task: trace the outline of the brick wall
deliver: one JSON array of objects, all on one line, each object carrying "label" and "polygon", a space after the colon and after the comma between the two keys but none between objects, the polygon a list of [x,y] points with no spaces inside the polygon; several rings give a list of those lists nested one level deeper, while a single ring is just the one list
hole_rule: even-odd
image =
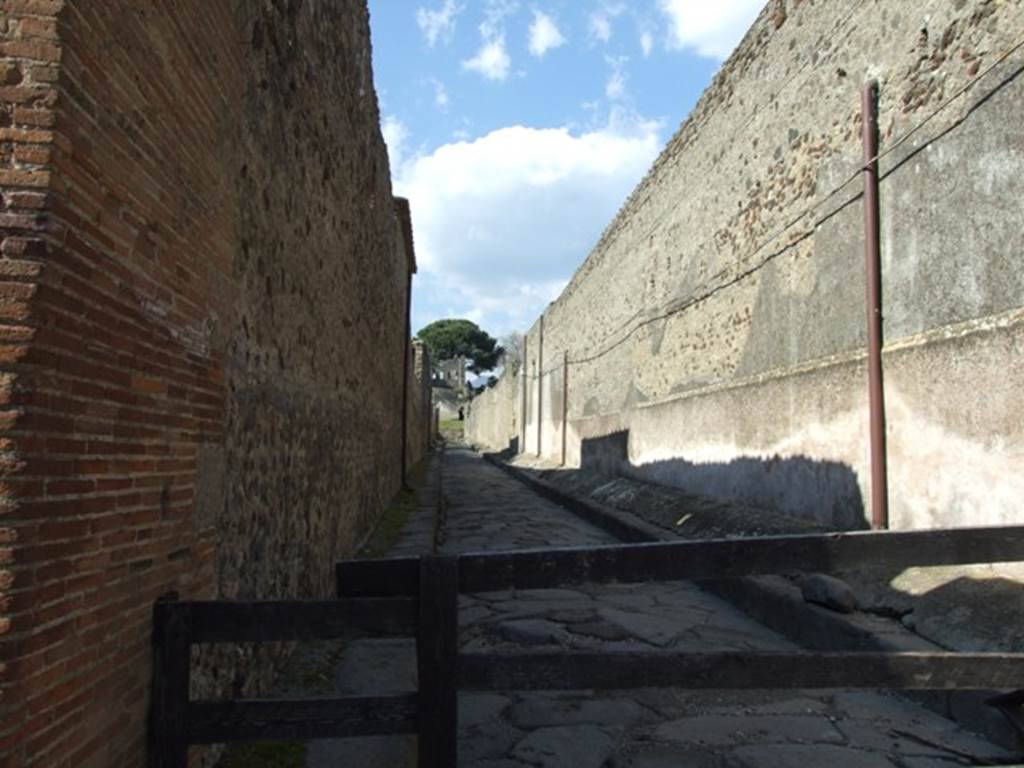
[{"label": "brick wall", "polygon": [[[151,605],[156,596],[260,598],[329,595],[333,560],[349,552],[398,485],[407,258],[398,234],[371,73],[367,8],[358,0],[324,3],[186,0],[165,3],[2,0],[0,175],[4,201],[2,258],[3,496],[0,549],[4,658],[0,765],[135,766],[143,764]],[[267,682],[270,666],[250,650],[205,656],[196,675],[196,690],[253,693]]]}]

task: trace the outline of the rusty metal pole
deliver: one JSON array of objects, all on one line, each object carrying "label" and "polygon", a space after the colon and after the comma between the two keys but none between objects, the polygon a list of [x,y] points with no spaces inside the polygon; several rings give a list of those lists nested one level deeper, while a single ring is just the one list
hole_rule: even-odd
[{"label": "rusty metal pole", "polygon": [[568,406],[568,378],[569,366],[567,349],[563,354],[562,407],[561,448],[561,466],[565,467],[567,460],[567,432],[568,420],[567,416]]},{"label": "rusty metal pole", "polygon": [[537,377],[538,382],[537,389],[537,458],[541,457],[542,453],[542,420],[543,392],[542,388],[543,384],[543,352],[544,330],[544,317],[543,313],[540,317],[538,348]]},{"label": "rusty metal pole", "polygon": [[880,236],[878,154],[878,117],[877,113],[878,83],[873,80],[865,85],[862,96],[862,121],[864,161],[864,195],[868,360],[872,527],[876,529],[888,529],[887,478],[884,392],[881,355],[882,347],[882,324]]}]

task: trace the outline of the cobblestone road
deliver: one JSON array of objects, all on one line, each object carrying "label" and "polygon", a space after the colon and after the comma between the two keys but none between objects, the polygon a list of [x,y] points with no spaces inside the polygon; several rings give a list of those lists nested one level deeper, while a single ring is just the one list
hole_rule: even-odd
[{"label": "cobblestone road", "polygon": [[[999,748],[958,728],[955,724],[898,697],[879,693],[844,691],[727,692],[653,689],[630,691],[460,693],[460,765],[469,768],[659,768],[680,767],[763,768],[860,767],[941,768],[1009,758]],[[793,644],[688,582],[638,585],[616,585],[465,595],[460,598],[460,642],[464,650],[668,649],[681,650],[794,650]],[[448,513],[443,551],[460,552],[611,543],[610,536],[542,498],[467,449],[448,450],[444,472]],[[415,682],[414,654],[409,642],[366,642],[354,644],[338,672],[339,689],[349,692],[409,689]],[[407,765],[410,740],[377,740],[314,743],[310,752],[310,766],[340,766],[359,754],[359,766]],[[420,554],[427,547],[429,523],[425,516],[412,522],[392,554]]]}]

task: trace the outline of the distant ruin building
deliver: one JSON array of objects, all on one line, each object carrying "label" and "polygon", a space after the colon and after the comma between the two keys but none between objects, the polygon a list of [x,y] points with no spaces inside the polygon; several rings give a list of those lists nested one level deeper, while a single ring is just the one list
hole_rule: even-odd
[{"label": "distant ruin building", "polygon": [[433,376],[433,386],[451,389],[459,397],[466,397],[470,394],[466,376],[468,365],[465,356],[458,356],[453,358],[437,362],[434,367]]}]

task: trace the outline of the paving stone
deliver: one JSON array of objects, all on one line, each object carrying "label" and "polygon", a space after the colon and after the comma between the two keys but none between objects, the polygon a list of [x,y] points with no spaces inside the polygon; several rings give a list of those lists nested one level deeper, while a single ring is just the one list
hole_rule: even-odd
[{"label": "paving stone", "polygon": [[838,746],[826,745],[778,745],[767,744],[761,745],[740,747],[731,754],[743,768],[816,768],[820,767],[835,768],[886,768],[895,765],[885,757],[876,753],[866,752]]},{"label": "paving stone", "polygon": [[548,616],[555,611],[572,610],[578,610],[588,605],[590,602],[574,601],[550,601],[507,600],[490,605],[495,611],[508,618],[518,618]]},{"label": "paving stone", "polygon": [[557,644],[565,637],[566,630],[559,624],[542,619],[522,619],[505,621],[492,625],[495,633],[507,641],[528,645]]},{"label": "paving stone", "polygon": [[458,721],[460,726],[479,725],[499,718],[505,708],[509,705],[511,700],[507,697],[500,694],[474,692],[470,693],[460,693],[458,699]]},{"label": "paving stone", "polygon": [[601,606],[598,610],[599,615],[605,620],[619,627],[633,636],[655,645],[666,646],[687,629],[686,624],[677,618],[667,618],[651,613],[637,613]]},{"label": "paving stone", "polygon": [[684,750],[663,748],[644,752],[624,759],[622,763],[624,768],[724,768],[725,764],[720,756],[713,752],[698,750],[691,747]]},{"label": "paving stone", "polygon": [[800,590],[805,601],[817,604],[841,613],[851,613],[859,609],[859,602],[856,595],[846,582],[828,574],[815,573],[807,575],[800,580]]},{"label": "paving stone", "polygon": [[592,622],[598,620],[597,611],[593,608],[588,607],[586,608],[578,608],[564,609],[552,611],[546,615],[549,620],[556,621],[565,624],[572,624]]},{"label": "paving stone", "polygon": [[626,697],[596,699],[592,698],[582,699],[573,694],[556,697],[541,694],[527,695],[509,709],[508,717],[519,728],[528,729],[544,726],[578,724],[609,725],[629,725],[642,721],[648,713],[636,701]]},{"label": "paving stone", "polygon": [[514,728],[507,720],[498,719],[485,723],[459,728],[458,755],[460,764],[489,760],[499,760],[509,757],[510,750],[525,737],[524,731]]},{"label": "paving stone", "polygon": [[824,715],[829,709],[829,705],[820,699],[803,696],[793,697],[782,694],[780,699],[759,703],[751,702],[733,703],[728,706],[710,709],[706,714],[720,714],[725,715],[740,712],[747,715]]},{"label": "paving stone", "polygon": [[574,634],[608,641],[625,640],[633,636],[619,626],[605,622],[589,622],[587,623],[573,624],[568,626],[568,631]]},{"label": "paving stone", "polygon": [[474,605],[459,609],[459,621],[461,625],[473,624],[489,620],[495,616],[495,612],[486,606],[482,605]]},{"label": "paving stone", "polygon": [[948,721],[937,717],[938,723],[929,719],[928,724],[910,716],[898,721],[862,720],[847,720],[836,723],[836,727],[844,734],[851,746],[910,756],[959,757],[970,756],[977,762],[984,764],[992,759],[1009,759],[1010,754],[987,741],[964,731]]},{"label": "paving stone", "polygon": [[519,592],[517,596],[529,601],[546,600],[558,600],[562,601],[571,600],[580,600],[589,601],[589,596],[581,592],[568,589],[539,589],[523,590]]},{"label": "paving stone", "polygon": [[624,594],[615,594],[601,595],[600,599],[603,604],[609,605],[628,610],[643,612],[651,612],[656,610],[655,600],[653,594],[649,594],[644,591],[645,586],[637,586],[636,591]]},{"label": "paving stone", "polygon": [[708,715],[677,720],[658,726],[653,733],[657,739],[679,743],[712,746],[725,746],[756,741],[763,744],[794,742],[843,743],[843,737],[824,716],[781,715],[777,716],[763,715],[748,716]]},{"label": "paving stone", "polygon": [[614,741],[608,733],[596,727],[587,725],[539,728],[531,733],[514,746],[511,752],[511,757],[541,768],[601,768],[612,752]]},{"label": "paving stone", "polygon": [[905,726],[912,724],[924,726],[936,730],[957,730],[956,724],[930,711],[916,706],[896,694],[870,691],[838,691],[833,694],[833,704],[836,712],[845,715],[849,719],[860,719],[895,722]]}]

